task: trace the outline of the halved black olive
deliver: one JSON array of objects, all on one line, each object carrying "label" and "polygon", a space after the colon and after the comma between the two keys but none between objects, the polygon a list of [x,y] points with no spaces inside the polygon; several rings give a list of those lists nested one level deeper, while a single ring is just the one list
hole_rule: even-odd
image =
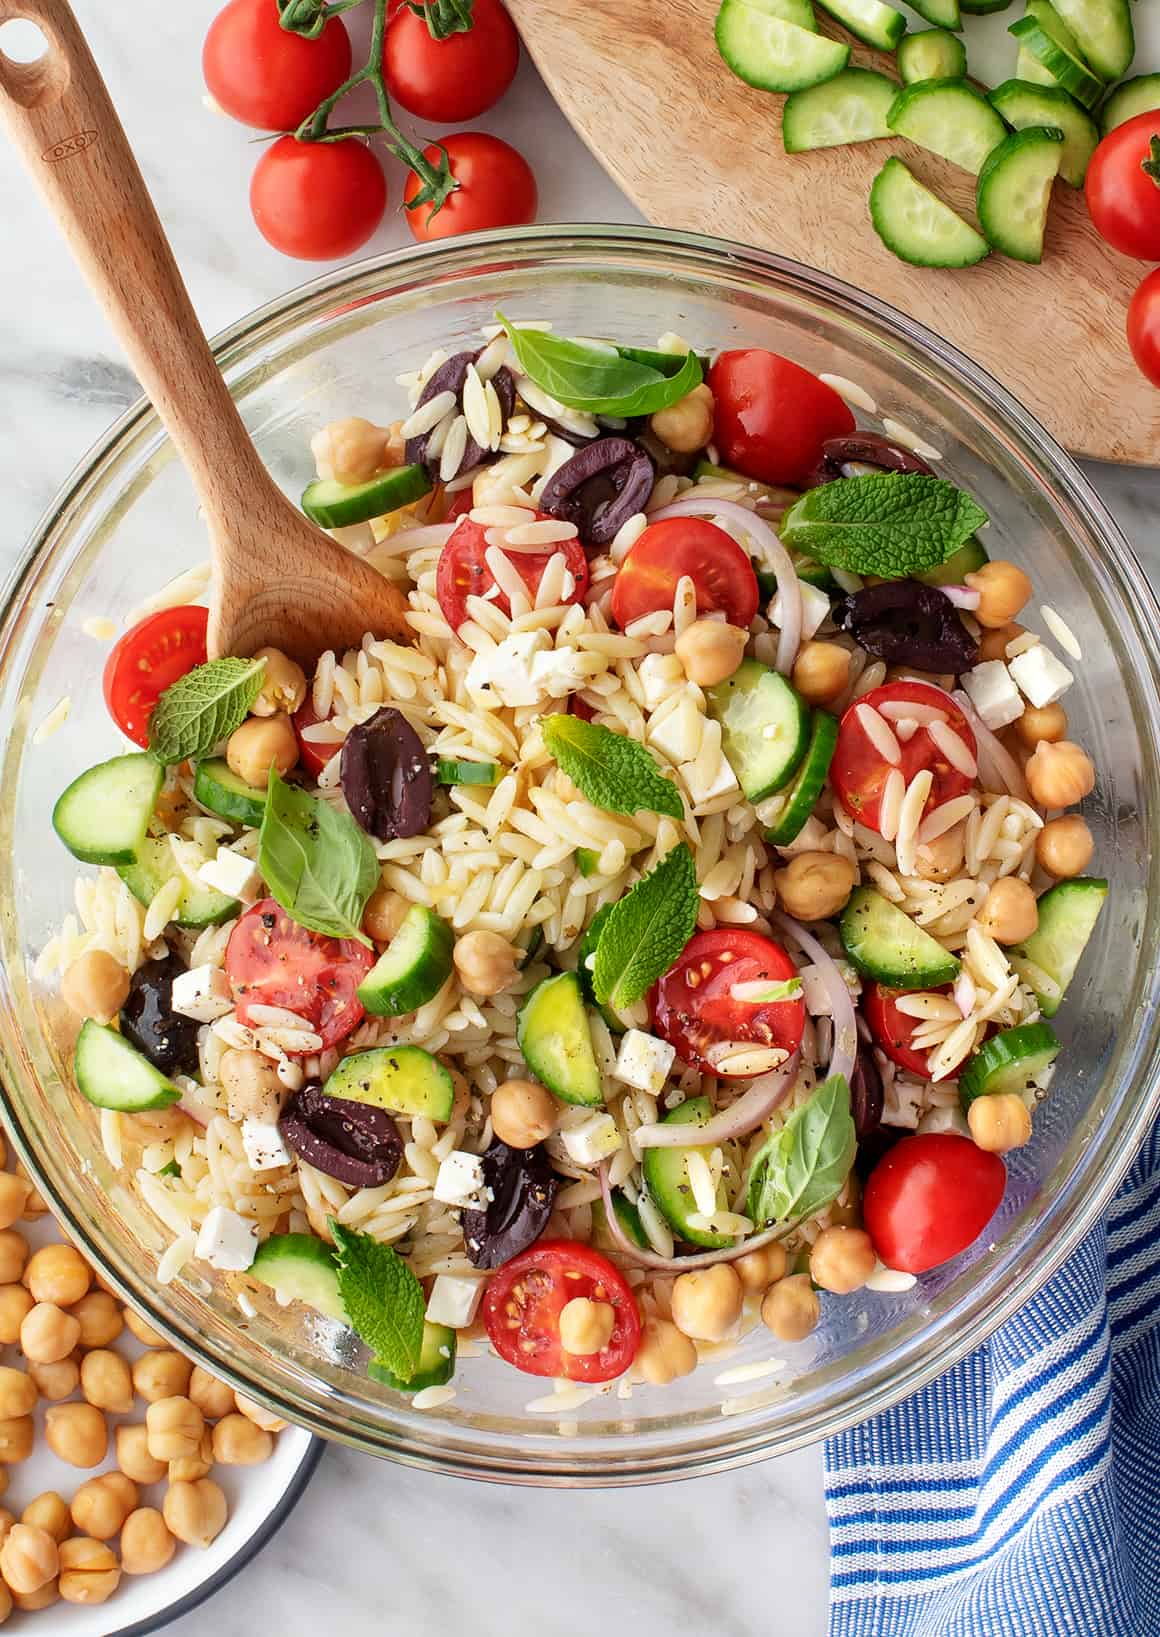
[{"label": "halved black olive", "polygon": [[871,1047],[860,1041],[850,1082],[851,1108],[858,1142],[866,1141],[880,1127],[884,1108],[884,1093],[882,1081]]},{"label": "halved black olive", "polygon": [[859,432],[849,436],[829,439],[824,442],[822,457],[806,487],[814,487],[851,475],[847,469],[851,464],[875,466],[883,472],[931,474],[931,468],[923,458],[879,433]]},{"label": "halved black olive", "polygon": [[834,604],[831,615],[839,628],[849,632],[864,649],[890,664],[904,665],[931,672],[959,674],[975,666],[979,648],[965,628],[953,604],[941,590],[908,578],[869,587]]},{"label": "halved black olive", "polygon": [[429,821],[434,782],[429,758],[417,734],[399,710],[383,706],[372,718],[350,730],[343,747],[340,765],[341,788],[351,813],[364,830],[383,841],[422,833]]},{"label": "halved black olive", "polygon": [[521,1151],[495,1139],[482,1158],[484,1183],[489,1199],[484,1209],[463,1211],[462,1224],[468,1258],[477,1267],[489,1269],[501,1266],[537,1240],[546,1227],[560,1182],[541,1146]]},{"label": "halved black olive", "polygon": [[540,509],[551,516],[576,524],[583,544],[598,547],[609,544],[626,520],[644,510],[655,480],[655,465],[646,451],[628,438],[609,435],[586,445],[553,474],[541,493]]},{"label": "halved black olive", "polygon": [[173,1012],[171,999],[173,982],[186,968],[177,955],[171,955],[144,963],[131,977],[129,993],[120,1014],[121,1033],[163,1073],[194,1073],[198,1067],[197,1037],[199,1025],[195,1020]]},{"label": "halved black olive", "polygon": [[326,1096],[318,1086],[309,1085],[292,1097],[280,1117],[279,1128],[288,1147],[316,1169],[353,1188],[381,1186],[393,1177],[401,1162],[404,1149],[402,1138],[391,1116],[383,1110],[353,1101]]},{"label": "halved black olive", "polygon": [[[425,384],[415,407],[420,407],[441,393],[452,391],[460,405],[468,367],[478,359],[483,349],[458,353],[440,365]],[[408,439],[405,446],[405,463],[425,465],[433,479],[439,476],[440,460],[436,456],[429,460],[426,453],[432,433],[428,432]],[[503,424],[511,417],[515,402],[515,382],[505,365],[491,379],[499,401]],[[469,435],[463,456],[453,477],[495,457],[486,451]]]}]

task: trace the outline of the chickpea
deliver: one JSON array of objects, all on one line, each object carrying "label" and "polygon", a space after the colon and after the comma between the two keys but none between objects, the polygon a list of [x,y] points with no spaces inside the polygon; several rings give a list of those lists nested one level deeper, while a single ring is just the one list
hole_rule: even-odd
[{"label": "chickpea", "polygon": [[1077,804],[1093,790],[1095,782],[1095,771],[1091,760],[1079,746],[1067,739],[1053,743],[1040,743],[1026,764],[1025,775],[1030,794],[1036,805],[1044,809],[1062,808]]},{"label": "chickpea", "polygon": [[41,1395],[51,1402],[58,1402],[68,1398],[75,1392],[79,1383],[79,1367],[75,1359],[70,1358],[49,1364],[28,1363],[28,1373],[35,1382]]},{"label": "chickpea", "polygon": [[94,1605],[103,1603],[118,1587],[121,1572],[115,1553],[106,1545],[94,1539],[76,1537],[67,1541],[60,1547],[60,1571],[59,1588],[62,1599],[75,1604]]},{"label": "chickpea", "polygon": [[787,1266],[787,1254],[783,1245],[777,1242],[772,1242],[734,1260],[732,1264],[746,1292],[763,1293],[769,1286],[784,1276]]},{"label": "chickpea", "polygon": [[808,703],[824,707],[832,704],[843,695],[849,684],[850,652],[835,643],[810,639],[800,648],[792,670],[792,683],[799,693]]},{"label": "chickpea", "polygon": [[12,1419],[32,1414],[39,1395],[36,1384],[26,1372],[13,1367],[0,1367],[0,1419]]},{"label": "chickpea", "polygon": [[1015,623],[1010,623],[991,629],[983,629],[981,637],[977,664],[986,661],[1005,660],[1007,646],[1018,637],[1025,634],[1025,628]]},{"label": "chickpea", "polygon": [[31,1415],[24,1415],[0,1420],[0,1461],[9,1464],[16,1464],[28,1459],[32,1453],[34,1438],[34,1424]]},{"label": "chickpea", "polygon": [[410,907],[407,901],[399,894],[381,884],[371,895],[367,902],[363,917],[363,929],[377,943],[387,944],[395,937]]},{"label": "chickpea", "polygon": [[962,867],[965,851],[965,821],[952,826],[941,835],[918,846],[916,857],[916,874],[925,880],[943,882],[958,874]]},{"label": "chickpea", "polygon": [[697,1366],[697,1353],[693,1342],[670,1321],[662,1318],[650,1317],[643,1322],[640,1345],[634,1363],[635,1368],[646,1382],[653,1385],[666,1385],[679,1378],[689,1375]]},{"label": "chickpea", "polygon": [[273,1453],[273,1439],[270,1433],[256,1425],[245,1415],[238,1413],[223,1417],[213,1428],[213,1453],[215,1460],[226,1465],[250,1465],[263,1463]]},{"label": "chickpea", "polygon": [[571,1355],[583,1357],[599,1353],[608,1343],[615,1325],[615,1311],[611,1303],[579,1297],[566,1302],[559,1315],[559,1335],[564,1351]]},{"label": "chickpea", "polygon": [[981,930],[1002,945],[1011,945],[1021,942],[1032,934],[1038,926],[1038,910],[1035,895],[1027,883],[1014,876],[1000,878],[993,883],[982,906],[976,917],[976,921]]},{"label": "chickpea", "polygon": [[116,1459],[121,1472],[135,1483],[145,1486],[158,1482],[167,1475],[167,1462],[155,1459],[150,1455],[148,1447],[148,1430],[145,1425],[134,1424],[118,1426],[114,1434]]},{"label": "chickpea", "polygon": [[1014,564],[1004,560],[993,560],[965,576],[965,584],[980,593],[980,603],[973,612],[980,625],[992,629],[1000,628],[1011,622],[1031,597],[1033,588],[1029,577]]},{"label": "chickpea", "polygon": [[23,1524],[44,1529],[60,1544],[72,1531],[72,1521],[68,1505],[57,1491],[48,1491],[35,1498],[25,1509],[20,1520]]},{"label": "chickpea", "polygon": [[675,651],[689,681],[700,687],[708,688],[725,681],[737,671],[743,657],[749,634],[746,630],[714,620],[697,619],[676,638]]},{"label": "chickpea", "polygon": [[94,1406],[84,1402],[53,1405],[45,1413],[45,1437],[50,1448],[59,1458],[76,1467],[89,1468],[99,1465],[106,1457],[108,1446],[108,1430],[104,1414]]},{"label": "chickpea", "polygon": [[267,645],[259,649],[253,657],[266,662],[261,689],[251,708],[252,715],[259,718],[268,718],[280,713],[294,714],[305,700],[307,683],[303,669],[280,650]]},{"label": "chickpea", "polygon": [[0,1545],[2,1545],[11,1529],[17,1520],[14,1514],[6,1508],[0,1508]]},{"label": "chickpea", "polygon": [[33,1593],[22,1593],[12,1592],[14,1605],[23,1612],[36,1612],[52,1605],[59,1600],[59,1585],[55,1577]]},{"label": "chickpea", "polygon": [[1024,1146],[1030,1139],[1032,1132],[1032,1117],[1021,1097],[1014,1093],[995,1093],[977,1097],[971,1102],[967,1116],[971,1135],[977,1146],[988,1152],[1001,1153]]},{"label": "chickpea", "polygon": [[193,1370],[192,1362],[173,1350],[168,1348],[146,1353],[133,1364],[132,1371],[133,1386],[136,1392],[149,1403],[186,1395]]},{"label": "chickpea", "polygon": [[86,1535],[101,1540],[110,1539],[120,1530],[138,1503],[137,1485],[120,1473],[109,1473],[86,1481],[78,1489],[72,1500],[71,1517],[76,1529]]},{"label": "chickpea", "polygon": [[741,1314],[743,1291],[741,1280],[730,1264],[719,1263],[707,1268],[680,1275],[674,1282],[672,1293],[672,1319],[678,1329],[691,1338],[711,1342],[720,1341],[731,1333]]},{"label": "chickpea", "polygon": [[453,960],[459,980],[465,990],[476,997],[489,998],[509,988],[517,977],[522,951],[499,934],[489,931],[473,931],[459,938],[454,945]]},{"label": "chickpea", "polygon": [[131,1334],[139,1341],[149,1347],[163,1347],[167,1345],[166,1339],[143,1320],[133,1309],[126,1307],[124,1311],[125,1323]]},{"label": "chickpea", "polygon": [[259,1404],[241,1394],[234,1394],[238,1411],[250,1420],[258,1427],[270,1433],[276,1433],[285,1430],[287,1422],[269,1411]]},{"label": "chickpea", "polygon": [[142,1508],[132,1512],[126,1519],[122,1528],[120,1543],[123,1573],[134,1575],[150,1574],[164,1568],[172,1558],[176,1549],[176,1541],[170,1533],[160,1512],[153,1508]]},{"label": "chickpea", "polygon": [[48,1207],[47,1203],[28,1177],[22,1173],[22,1177],[27,1189],[22,1217],[23,1221],[35,1221],[48,1214]]},{"label": "chickpea", "polygon": [[25,1179],[8,1172],[0,1172],[0,1228],[8,1229],[24,1215],[31,1187]]},{"label": "chickpea", "polygon": [[362,417],[355,416],[336,420],[323,427],[311,440],[311,448],[320,478],[331,478],[344,485],[359,484],[369,480],[392,464],[401,464],[388,458],[388,450],[392,437],[392,429],[381,427]]},{"label": "chickpea", "polygon": [[72,1246],[65,1244],[49,1244],[36,1251],[31,1258],[26,1269],[25,1281],[37,1303],[52,1303],[62,1308],[71,1307],[87,1294],[90,1288],[92,1276],[89,1266]]},{"label": "chickpea", "polygon": [[78,1344],[80,1333],[80,1322],[53,1302],[42,1302],[31,1307],[20,1325],[20,1345],[27,1359],[42,1363],[53,1363],[67,1357]]},{"label": "chickpea", "polygon": [[106,1291],[98,1290],[89,1293],[69,1309],[81,1325],[80,1346],[87,1349],[106,1348],[119,1337],[124,1327],[123,1311],[118,1301]]},{"label": "chickpea", "polygon": [[13,1345],[19,1342],[21,1327],[26,1316],[35,1305],[32,1296],[23,1285],[14,1283],[0,1287],[0,1344]]},{"label": "chickpea", "polygon": [[863,1286],[873,1271],[877,1260],[869,1235],[863,1229],[846,1226],[832,1226],[822,1230],[812,1248],[809,1259],[809,1269],[812,1280],[822,1288],[838,1294],[847,1294]]},{"label": "chickpea", "polygon": [[247,1117],[270,1123],[276,1123],[287,1091],[278,1077],[276,1064],[256,1050],[231,1048],[223,1052],[218,1072],[221,1084],[226,1092],[230,1118],[239,1121]]},{"label": "chickpea", "polygon": [[20,1282],[29,1253],[29,1243],[18,1230],[11,1228],[0,1232],[0,1286]]},{"label": "chickpea", "polygon": [[1052,820],[1041,829],[1036,841],[1036,859],[1045,871],[1059,879],[1070,878],[1081,874],[1091,861],[1094,849],[1094,841],[1088,825],[1080,815],[1072,814]]},{"label": "chickpea", "polygon": [[858,878],[857,866],[838,853],[803,852],[793,856],[786,866],[774,872],[774,880],[782,905],[791,916],[806,921],[826,919],[838,913],[848,900]]},{"label": "chickpea", "polygon": [[11,1528],[0,1550],[0,1573],[13,1592],[23,1594],[35,1593],[56,1577],[59,1567],[59,1548],[56,1539],[43,1528],[18,1522]]},{"label": "chickpea", "polygon": [[212,1469],[214,1461],[211,1429],[207,1426],[203,1432],[196,1454],[169,1461],[168,1476],[170,1482],[195,1481],[207,1476]]},{"label": "chickpea", "polygon": [[68,1008],[79,1017],[92,1018],[107,1025],[119,1012],[129,994],[130,982],[128,971],[110,954],[103,949],[90,949],[77,957],[64,972],[61,982],[61,997]]},{"label": "chickpea", "polygon": [[232,1412],[235,1405],[235,1398],[232,1388],[198,1366],[193,1368],[186,1394],[202,1411],[206,1420],[216,1420]]},{"label": "chickpea", "polygon": [[209,1478],[192,1483],[178,1483],[169,1485],[163,1505],[164,1522],[171,1534],[186,1544],[203,1548],[208,1547],[226,1523],[228,1511],[226,1498],[220,1487]]},{"label": "chickpea", "polygon": [[812,1288],[809,1274],[792,1274],[773,1285],[766,1295],[761,1308],[762,1322],[780,1341],[793,1342],[802,1340],[816,1328],[820,1317],[820,1300]]},{"label": "chickpea", "polygon": [[299,747],[292,722],[285,714],[280,714],[265,719],[252,717],[235,730],[227,742],[226,756],[229,767],[244,782],[255,788],[266,786],[271,765],[283,776],[295,767],[299,757]]},{"label": "chickpea", "polygon": [[127,1361],[117,1353],[106,1349],[94,1349],[83,1358],[80,1368],[80,1385],[85,1398],[92,1406],[110,1413],[124,1414],[132,1411],[134,1399],[132,1375]]},{"label": "chickpea", "polygon": [[490,1110],[494,1134],[513,1148],[528,1149],[545,1140],[555,1129],[558,1111],[554,1098],[543,1086],[528,1080],[514,1079],[505,1082],[498,1087],[492,1097]]},{"label": "chickpea", "polygon": [[705,382],[701,382],[685,396],[666,408],[653,413],[650,419],[650,428],[654,435],[671,450],[677,453],[691,454],[703,449],[713,438],[715,401],[711,390]]},{"label": "chickpea", "polygon": [[10,1616],[15,1605],[12,1594],[4,1583],[0,1580],[0,1624],[5,1623]]},{"label": "chickpea", "polygon": [[205,1423],[201,1410],[189,1399],[183,1395],[173,1395],[150,1402],[146,1414],[149,1453],[156,1460],[165,1462],[197,1454]]},{"label": "chickpea", "polygon": [[1026,706],[1022,715],[1013,725],[1014,733],[1022,744],[1033,751],[1041,741],[1056,743],[1065,737],[1068,726],[1066,711],[1060,704],[1054,703],[1038,709],[1030,705]]}]

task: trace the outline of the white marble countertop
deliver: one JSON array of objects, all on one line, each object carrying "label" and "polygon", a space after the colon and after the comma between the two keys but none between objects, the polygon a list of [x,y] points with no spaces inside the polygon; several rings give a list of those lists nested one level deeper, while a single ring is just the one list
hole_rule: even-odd
[{"label": "white marble countertop", "polygon": [[[176,1637],[250,1637],[259,1630],[300,1637],[328,1628],[349,1637],[467,1629],[486,1637],[532,1629],[542,1636],[631,1626],[638,1636],[712,1631],[722,1637],[778,1632],[817,1637],[824,1631],[829,1560],[818,1449],[696,1484],[614,1492],[543,1492],[469,1484],[381,1464],[337,1448],[328,1452],[306,1497],[279,1536],[213,1603],[170,1628]],[[203,109],[199,61],[202,35],[218,0],[178,6],[149,0],[73,0],[130,135],[206,329],[211,333],[312,274],[312,267],[282,259],[259,238],[248,213],[249,133]],[[7,501],[0,574],[7,569],[67,472],[138,391],[51,223],[11,156],[0,153],[0,219],[5,225],[0,294],[0,481]],[[543,220],[635,221],[640,218],[574,137],[526,61],[514,88],[482,126],[502,134],[532,157],[539,179]],[[1096,468],[1091,472],[1145,562],[1160,569],[1160,474]],[[393,216],[368,249],[378,251],[409,241],[406,226]],[[566,1585],[583,1572],[583,1614]],[[393,167],[391,190],[398,199],[402,171]]]}]

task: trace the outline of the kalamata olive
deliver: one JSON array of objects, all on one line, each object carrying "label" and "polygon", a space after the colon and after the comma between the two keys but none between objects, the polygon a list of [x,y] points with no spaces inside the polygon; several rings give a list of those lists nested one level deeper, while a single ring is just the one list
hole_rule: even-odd
[{"label": "kalamata olive", "polygon": [[433,789],[431,762],[415,730],[397,708],[383,706],[368,721],[350,730],[341,753],[340,778],[343,794],[354,818],[366,831],[383,841],[420,834],[429,822]]},{"label": "kalamata olive", "polygon": [[173,982],[186,968],[176,955],[170,954],[163,958],[145,962],[131,977],[129,994],[120,1013],[121,1033],[163,1073],[194,1073],[198,1067],[198,1021],[173,1012],[171,999]]},{"label": "kalamata olive", "polygon": [[859,1141],[855,1157],[854,1170],[864,1184],[882,1157],[899,1141],[910,1134],[907,1130],[880,1124],[866,1138]]},{"label": "kalamata olive", "polygon": [[477,1267],[489,1269],[501,1266],[537,1240],[546,1227],[560,1182],[541,1146],[520,1150],[495,1139],[482,1158],[484,1183],[489,1201],[483,1210],[464,1210],[461,1218],[468,1258]]},{"label": "kalamata olive", "polygon": [[941,590],[911,579],[901,579],[866,588],[833,604],[832,617],[839,628],[852,634],[863,649],[891,664],[910,666],[930,672],[959,674],[975,666],[979,647],[964,626],[954,606]]},{"label": "kalamata olive", "polygon": [[[425,384],[416,405],[417,409],[441,393],[449,391],[454,393],[460,408],[468,367],[478,359],[482,350],[459,352],[439,366]],[[407,464],[424,464],[433,478],[439,475],[440,460],[436,457],[428,458],[427,452],[431,434],[427,432],[406,440],[405,457]],[[505,425],[512,414],[515,402],[515,382],[509,370],[503,366],[491,379],[500,404],[502,421]],[[469,435],[462,459],[453,477],[495,457],[485,450]]]},{"label": "kalamata olive", "polygon": [[881,1076],[871,1047],[860,1041],[850,1082],[851,1110],[859,1143],[866,1140],[880,1127],[884,1108],[884,1094]]},{"label": "kalamata olive", "polygon": [[393,1118],[381,1109],[351,1100],[327,1097],[317,1085],[308,1085],[290,1099],[280,1118],[279,1128],[288,1146],[314,1168],[352,1188],[377,1187],[389,1181],[398,1169],[405,1147]]},{"label": "kalamata olive", "polygon": [[602,437],[582,448],[559,468],[544,487],[539,504],[542,512],[576,525],[583,543],[590,546],[609,545],[624,522],[645,508],[655,480],[655,467],[648,453],[632,440],[619,436]]},{"label": "kalamata olive", "polygon": [[656,477],[660,478],[668,475],[687,476],[691,474],[702,456],[702,452],[684,453],[672,450],[650,431],[646,420],[643,430],[633,435],[638,443],[649,455],[653,461]]},{"label": "kalamata olive", "polygon": [[854,474],[847,468],[871,466],[883,472],[931,474],[931,468],[923,458],[879,433],[859,432],[852,435],[825,440],[822,457],[807,486],[814,487]]}]

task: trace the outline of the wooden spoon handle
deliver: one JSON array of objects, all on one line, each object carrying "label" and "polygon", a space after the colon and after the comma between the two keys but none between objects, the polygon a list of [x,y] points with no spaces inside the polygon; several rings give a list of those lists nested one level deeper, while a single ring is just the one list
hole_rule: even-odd
[{"label": "wooden spoon handle", "polygon": [[208,511],[242,504],[251,483],[269,483],[207,344],[143,180],[101,76],[67,0],[0,0],[0,22],[21,18],[35,23],[45,36],[48,51],[34,63],[17,63],[0,51],[0,113],[136,373],[180,453]]}]

